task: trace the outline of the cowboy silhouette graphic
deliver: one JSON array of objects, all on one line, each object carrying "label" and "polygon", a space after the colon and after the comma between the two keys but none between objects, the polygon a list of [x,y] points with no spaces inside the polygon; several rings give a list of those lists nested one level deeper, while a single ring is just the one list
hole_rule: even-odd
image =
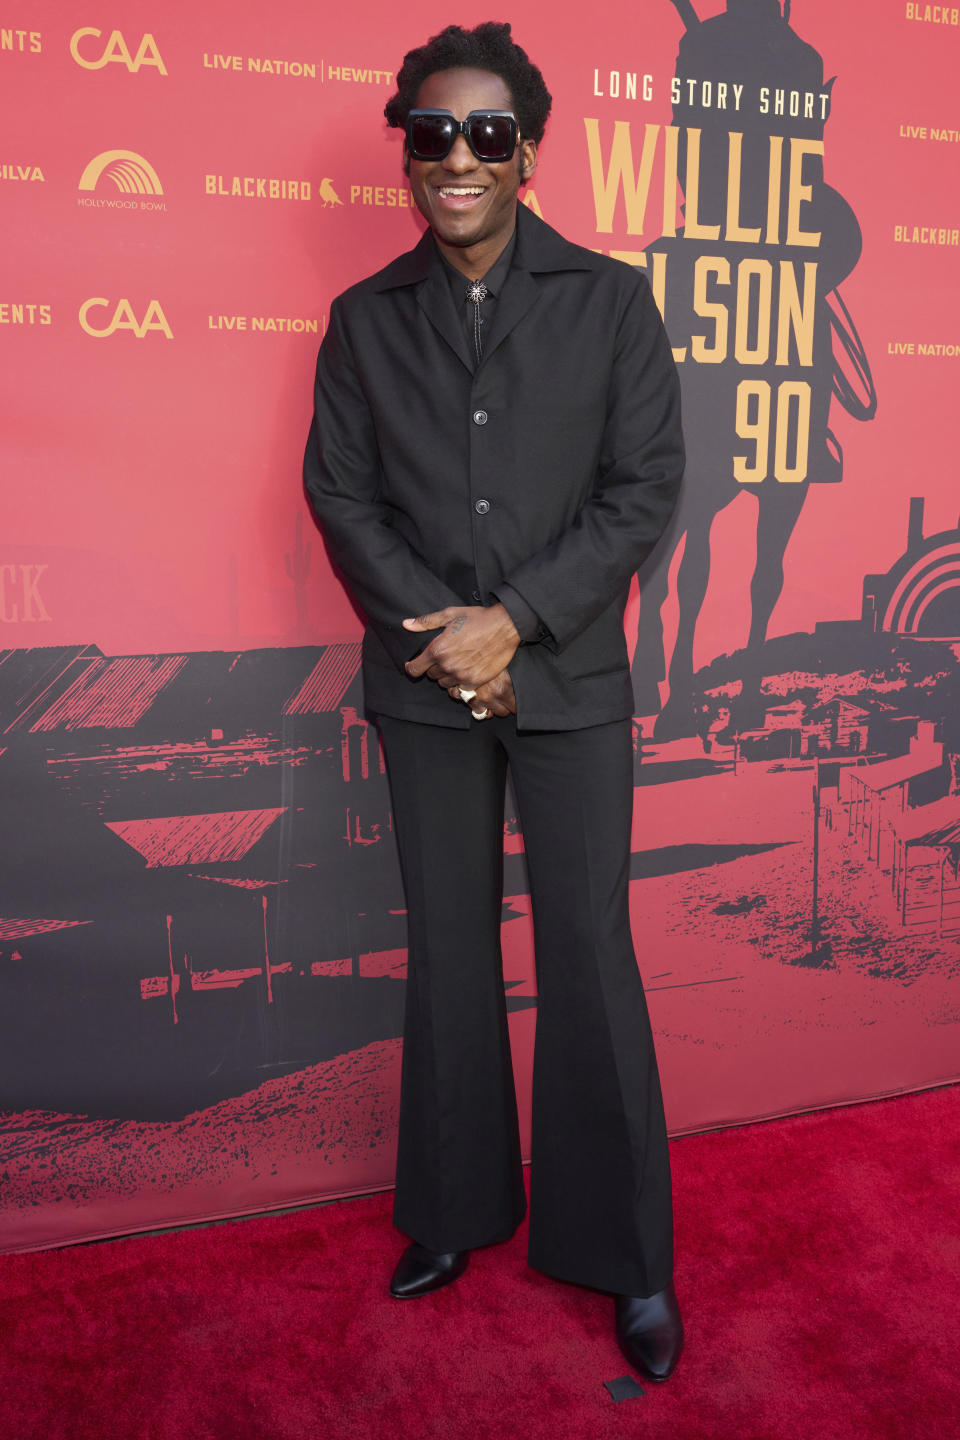
[{"label": "cowboy silhouette graphic", "polygon": [[[730,728],[742,728],[761,709],[759,656],[783,583],[783,559],[811,483],[840,482],[844,456],[828,422],[833,398],[858,419],[872,418],[877,403],[865,354],[837,288],[855,267],[861,252],[861,229],[847,201],[824,180],[821,144],[834,80],[824,82],[822,57],[791,28],[789,0],[782,14],[778,0],[728,0],[725,14],[700,22],[690,0],[672,0],[687,27],[679,46],[673,93],[679,183],[685,186],[682,226],[647,247],[648,274],[659,251],[666,255],[666,324],[680,364],[688,455],[684,495],[669,530],[639,576],[643,598],[633,668],[636,714],[658,714],[654,733],[660,740],[697,733],[693,655],[695,633],[710,575],[710,533],[715,517],[747,489],[757,504],[757,558],[750,585],[750,627],[743,687]],[[685,544],[678,577],[679,628],[669,670],[669,698],[661,711],[658,682],[666,673],[660,609],[667,594],[669,564],[682,540]]]}]

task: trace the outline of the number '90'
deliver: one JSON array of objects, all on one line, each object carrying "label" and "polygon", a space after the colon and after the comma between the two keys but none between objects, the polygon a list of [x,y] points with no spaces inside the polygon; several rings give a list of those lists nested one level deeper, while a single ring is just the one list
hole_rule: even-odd
[{"label": "number '90'", "polygon": [[[808,382],[784,381],[777,387],[773,455],[773,476],[780,483],[799,483],[806,480],[808,468],[811,390]],[[744,380],[738,385],[736,409],[736,433],[740,438],[754,442],[754,456],[734,456],[734,474],[737,482],[756,485],[767,479],[769,472],[772,412],[771,385],[764,380]]]}]

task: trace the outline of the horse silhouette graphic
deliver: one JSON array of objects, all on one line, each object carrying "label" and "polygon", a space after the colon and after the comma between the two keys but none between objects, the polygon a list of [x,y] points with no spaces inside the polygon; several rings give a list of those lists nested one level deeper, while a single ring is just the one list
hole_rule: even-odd
[{"label": "horse silhouette graphic", "polygon": [[[747,725],[760,702],[759,653],[783,585],[784,556],[811,484],[841,481],[844,455],[829,423],[832,400],[861,420],[873,418],[876,397],[866,355],[837,287],[853,271],[861,252],[861,229],[849,204],[824,180],[822,143],[834,79],[824,82],[822,57],[791,28],[789,0],[782,14],[778,0],[728,0],[726,12],[702,23],[689,0],[672,0],[687,27],[679,46],[672,97],[678,183],[684,186],[683,223],[647,247],[648,274],[665,273],[665,319],[681,372],[688,459],[684,493],[670,528],[640,573],[641,613],[632,669],[636,715],[655,715],[657,739],[696,734],[693,647],[710,573],[710,534],[714,519],[746,488],[757,503],[756,563],[750,584],[750,628],[743,688],[731,727]],[[677,579],[679,626],[669,670],[669,697],[661,711],[658,682],[666,677],[661,607],[667,595],[670,563],[682,540],[685,544]]]}]

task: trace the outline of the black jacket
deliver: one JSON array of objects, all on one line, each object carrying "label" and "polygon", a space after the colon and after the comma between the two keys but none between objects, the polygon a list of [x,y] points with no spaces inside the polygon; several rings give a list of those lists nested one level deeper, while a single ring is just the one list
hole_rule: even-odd
[{"label": "black jacket", "polygon": [[517,248],[476,373],[433,236],[334,300],[317,364],[315,411],[305,457],[305,485],[334,561],[368,620],[364,643],[364,680],[367,708],[387,715],[460,728],[471,724],[469,712],[429,679],[409,680],[402,667],[424,645],[426,637],[403,630],[401,620],[452,605],[492,603],[496,586],[507,581],[543,623],[545,638],[519,647],[511,667],[520,729],[574,729],[627,717],[632,713],[631,681],[622,621],[630,579],[664,530],[676,500],[683,467],[679,385],[670,349],[646,278],[626,265],[569,243],[522,205],[518,206]]}]

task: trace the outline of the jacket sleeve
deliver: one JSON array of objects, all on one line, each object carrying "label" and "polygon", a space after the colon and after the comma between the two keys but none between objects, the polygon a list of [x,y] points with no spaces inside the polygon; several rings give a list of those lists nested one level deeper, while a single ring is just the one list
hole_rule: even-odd
[{"label": "jacket sleeve", "polygon": [[679,379],[660,316],[647,281],[639,275],[619,318],[608,395],[608,403],[595,486],[573,523],[552,542],[503,578],[537,615],[547,633],[540,642],[558,653],[612,603],[657,543],[675,508],[684,466]]},{"label": "jacket sleeve", "polygon": [[304,464],[304,488],[322,529],[332,561],[341,572],[352,595],[399,668],[421,650],[429,637],[402,629],[402,619],[463,603],[392,527],[389,507],[381,501],[382,466],[373,422],[346,333],[339,299],[332,304],[329,326],[319,352],[314,393],[314,415],[308,436]]},{"label": "jacket sleeve", "polygon": [[504,606],[511,618],[523,643],[535,643],[546,638],[547,632],[539,617],[516,590],[506,582],[501,582],[492,592],[496,599]]}]

